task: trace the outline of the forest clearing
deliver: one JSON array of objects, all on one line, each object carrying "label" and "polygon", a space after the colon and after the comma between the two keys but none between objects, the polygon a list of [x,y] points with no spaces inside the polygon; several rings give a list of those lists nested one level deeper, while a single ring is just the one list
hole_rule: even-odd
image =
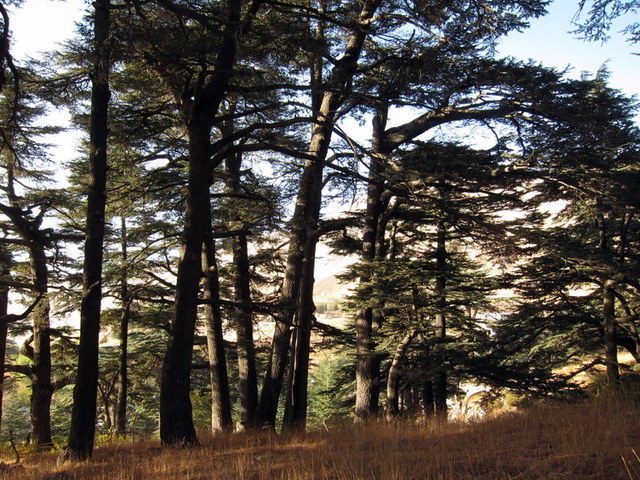
[{"label": "forest clearing", "polygon": [[[605,397],[582,404],[555,404],[534,407],[523,411],[500,414],[486,421],[443,425],[398,420],[391,422],[382,421],[302,434],[278,435],[269,432],[224,434],[202,437],[200,446],[161,449],[158,441],[145,441],[97,446],[91,462],[56,467],[56,453],[26,455],[21,467],[7,468],[0,473],[0,478],[8,480],[165,480],[450,480],[528,480],[543,479],[640,480],[640,432],[637,428],[640,404],[637,400]],[[6,451],[2,453],[5,460],[10,453]]]}]

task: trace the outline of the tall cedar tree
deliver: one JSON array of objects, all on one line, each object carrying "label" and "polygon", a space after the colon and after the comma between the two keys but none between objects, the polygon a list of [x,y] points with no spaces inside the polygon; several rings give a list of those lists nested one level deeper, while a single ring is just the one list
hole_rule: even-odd
[{"label": "tall cedar tree", "polygon": [[101,303],[102,293],[102,265],[105,222],[107,165],[107,152],[110,60],[109,51],[110,0],[97,0],[94,4],[94,64],[92,76],[90,127],[89,181],[87,193],[87,209],[84,256],[83,290],[80,314],[80,339],[77,376],[74,391],[74,396],[68,445],[63,455],[66,460],[83,461],[91,457],[93,451],[96,420],[96,407],[99,371],[98,366]]}]

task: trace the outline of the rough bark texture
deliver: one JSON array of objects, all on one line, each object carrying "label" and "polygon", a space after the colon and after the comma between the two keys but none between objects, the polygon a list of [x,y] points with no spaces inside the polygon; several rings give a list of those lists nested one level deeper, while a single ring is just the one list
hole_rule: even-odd
[{"label": "rough bark texture", "polygon": [[203,247],[202,258],[204,277],[204,293],[206,321],[206,330],[210,380],[212,392],[211,397],[211,431],[216,432],[233,430],[233,423],[231,413],[230,392],[223,334],[222,316],[219,301],[219,281],[216,258],[215,245],[212,236],[210,219],[206,224],[205,240]]},{"label": "rough bark texture", "polygon": [[107,116],[110,93],[109,88],[109,59],[107,43],[110,19],[110,0],[97,0],[94,4],[95,11],[94,24],[94,50],[96,57],[92,79],[90,138],[89,176],[82,301],[81,306],[79,357],[68,445],[65,456],[71,460],[84,461],[92,455],[95,431],[98,378],[98,346],[99,342],[103,245],[105,222],[108,123]]}]

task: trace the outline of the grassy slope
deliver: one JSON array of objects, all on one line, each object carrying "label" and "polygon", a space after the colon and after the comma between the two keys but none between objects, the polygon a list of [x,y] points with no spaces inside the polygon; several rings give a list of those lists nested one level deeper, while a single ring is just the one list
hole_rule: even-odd
[{"label": "grassy slope", "polygon": [[[152,480],[157,479],[186,480],[222,479],[227,480],[332,480],[377,479],[381,480],[472,479],[476,480],[531,479],[640,479],[640,437],[640,403],[615,400],[600,400],[589,404],[539,407],[522,414],[507,414],[485,422],[473,424],[454,424],[443,427],[404,422],[390,424],[383,422],[295,437],[279,436],[267,433],[226,435],[202,439],[202,446],[191,449],[162,449],[154,442],[105,446],[97,449],[91,463],[56,467],[54,455],[25,457],[22,469],[0,471],[0,478],[24,480],[50,478],[92,480]],[[56,471],[65,473],[55,477]]]}]

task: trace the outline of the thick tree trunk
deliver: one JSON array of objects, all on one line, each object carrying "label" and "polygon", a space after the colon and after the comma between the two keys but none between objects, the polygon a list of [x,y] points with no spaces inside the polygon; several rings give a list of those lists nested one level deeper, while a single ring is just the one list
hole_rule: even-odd
[{"label": "thick tree trunk", "polygon": [[[336,63],[326,84],[326,90],[315,114],[308,154],[311,158],[306,161],[300,184],[294,212],[290,225],[289,250],[282,295],[282,313],[276,324],[269,362],[261,393],[257,419],[259,423],[274,427],[278,404],[288,360],[292,325],[295,313],[304,312],[305,318],[298,318],[299,325],[308,325],[312,323],[313,307],[309,305],[303,306],[297,304],[302,300],[308,302],[307,295],[304,300],[300,295],[300,288],[303,263],[313,261],[305,256],[305,252],[315,252],[315,246],[311,247],[307,242],[317,242],[315,229],[319,219],[324,164],[331,139],[334,119],[338,108],[343,100],[345,92],[356,71],[358,61],[375,11],[381,0],[369,0],[361,3],[362,7],[357,24],[347,40],[343,56]],[[312,276],[308,276],[307,281],[313,282]]]},{"label": "thick tree trunk", "polygon": [[160,397],[160,432],[161,440],[164,445],[178,444],[187,445],[198,443],[192,417],[192,406],[190,396],[190,379],[200,280],[202,271],[201,258],[205,222],[209,222],[209,191],[211,171],[204,167],[209,159],[210,142],[209,137],[211,129],[203,122],[194,121],[193,125],[189,130],[189,174],[185,216],[185,225],[182,238],[182,246],[178,268],[173,318],[171,324],[167,349],[163,364]]},{"label": "thick tree trunk", "polygon": [[105,222],[108,123],[107,117],[110,93],[109,88],[109,74],[110,66],[107,43],[110,19],[110,0],[95,0],[94,5],[95,10],[94,25],[94,50],[96,57],[92,79],[90,135],[89,181],[82,300],[81,304],[80,339],[77,376],[74,394],[70,432],[66,457],[73,460],[84,461],[92,455],[95,430],[98,377],[98,361],[100,321],[103,245]]},{"label": "thick tree trunk", "polygon": [[205,242],[203,246],[202,258],[204,277],[204,294],[206,317],[206,329],[210,380],[212,393],[211,397],[211,431],[216,432],[233,430],[233,424],[231,409],[230,392],[224,342],[222,314],[219,303],[219,281],[214,240],[212,239],[211,223],[210,217],[205,226]]},{"label": "thick tree trunk", "polygon": [[[381,312],[376,313],[373,307],[368,307],[358,311],[356,319],[356,392],[355,421],[364,421],[377,413],[379,393],[377,386],[378,382],[380,362],[375,353],[376,345],[373,339],[373,334],[382,321],[382,316]],[[380,140],[387,122],[387,105],[382,105],[374,117],[373,124],[372,147],[373,153],[370,159],[369,180],[361,256],[362,262],[371,262],[384,256],[384,250],[385,226],[380,223],[385,207],[382,197],[384,189],[384,183],[382,176],[384,169],[383,156],[380,151]],[[372,278],[362,278],[365,283]]]},{"label": "thick tree trunk", "polygon": [[120,288],[121,292],[122,311],[120,319],[118,338],[119,336],[119,355],[118,364],[117,395],[114,415],[115,417],[115,431],[116,435],[125,436],[127,431],[127,410],[128,388],[128,337],[131,309],[131,301],[129,293],[128,274],[127,225],[125,216],[121,216],[121,257],[123,269]]}]

